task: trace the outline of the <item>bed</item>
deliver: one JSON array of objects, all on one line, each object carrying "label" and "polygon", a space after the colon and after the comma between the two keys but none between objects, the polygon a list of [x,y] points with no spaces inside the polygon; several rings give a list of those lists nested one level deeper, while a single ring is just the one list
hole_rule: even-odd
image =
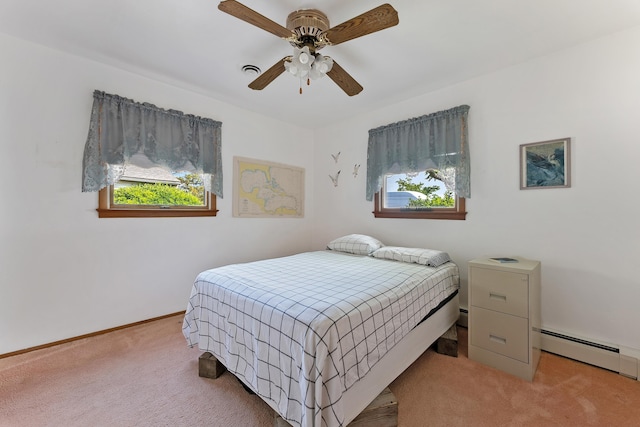
[{"label": "bed", "polygon": [[204,271],[198,275],[193,285],[183,324],[183,332],[188,344],[210,353],[285,420],[295,426],[346,426],[385,388],[458,320],[459,311],[457,291],[459,286],[458,268],[444,252],[423,249],[388,247],[368,236],[348,235],[330,242],[327,249],[249,263],[229,265]]}]

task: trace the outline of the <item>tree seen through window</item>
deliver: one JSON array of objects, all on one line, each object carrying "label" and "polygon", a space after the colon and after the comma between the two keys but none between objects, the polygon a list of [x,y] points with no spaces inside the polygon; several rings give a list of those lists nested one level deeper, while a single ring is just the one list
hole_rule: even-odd
[{"label": "tree seen through window", "polygon": [[453,192],[446,189],[439,171],[431,169],[424,172],[418,173],[411,173],[391,175],[387,177],[386,202],[385,206],[389,207],[404,208],[450,208],[455,206],[455,196]]}]

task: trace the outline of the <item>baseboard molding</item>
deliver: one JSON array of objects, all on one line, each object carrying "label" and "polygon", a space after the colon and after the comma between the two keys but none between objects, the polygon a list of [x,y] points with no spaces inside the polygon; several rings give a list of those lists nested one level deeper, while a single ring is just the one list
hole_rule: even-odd
[{"label": "baseboard molding", "polygon": [[[640,362],[639,351],[634,349],[622,348],[573,337],[565,334],[543,329],[541,335],[541,349],[545,351],[615,372],[627,377],[640,381]],[[111,332],[179,315],[183,315],[184,311],[174,313],[99,331],[17,351],[0,355],[1,359],[70,342]],[[468,310],[460,307],[460,313],[457,324],[463,327],[468,327]]]},{"label": "baseboard molding", "polygon": [[3,354],[0,354],[0,359],[18,355],[42,349],[48,348],[67,343],[112,332],[124,329],[167,318],[179,315],[184,315],[185,311],[181,311],[140,321],[124,325],[103,330],[57,341],[12,352]]},{"label": "baseboard molding", "polygon": [[639,360],[633,356],[621,354],[619,347],[598,343],[591,341],[548,330],[543,329],[541,336],[541,350],[552,353],[612,371],[616,372],[627,377],[640,380],[638,376],[638,368]]}]

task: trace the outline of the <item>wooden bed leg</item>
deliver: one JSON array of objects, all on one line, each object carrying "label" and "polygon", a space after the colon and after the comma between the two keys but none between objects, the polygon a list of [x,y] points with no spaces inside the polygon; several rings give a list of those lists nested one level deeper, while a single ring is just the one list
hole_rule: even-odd
[{"label": "wooden bed leg", "polygon": [[398,403],[391,390],[387,387],[346,427],[396,427],[398,424]]},{"label": "wooden bed leg", "polygon": [[[387,387],[346,427],[397,427],[398,419],[398,404],[396,399],[391,390]],[[274,411],[274,427],[292,427],[282,418]]]},{"label": "wooden bed leg", "polygon": [[214,356],[209,352],[204,352],[199,358],[199,376],[202,377],[215,379],[222,375],[226,370],[225,366]]},{"label": "wooden bed leg", "polygon": [[458,357],[458,346],[457,327],[455,323],[438,339],[436,345],[436,349],[437,353],[446,355],[454,357]]}]

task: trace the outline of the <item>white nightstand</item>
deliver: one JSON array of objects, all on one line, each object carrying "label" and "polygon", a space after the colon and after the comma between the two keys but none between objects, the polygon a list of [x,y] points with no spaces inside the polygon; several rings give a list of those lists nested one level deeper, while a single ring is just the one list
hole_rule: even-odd
[{"label": "white nightstand", "polygon": [[540,357],[541,338],[540,333],[540,292],[541,270],[540,262],[519,258],[517,263],[499,263],[486,258],[470,260],[468,273],[469,295],[468,355],[471,359],[507,372],[529,381],[533,379]]}]

